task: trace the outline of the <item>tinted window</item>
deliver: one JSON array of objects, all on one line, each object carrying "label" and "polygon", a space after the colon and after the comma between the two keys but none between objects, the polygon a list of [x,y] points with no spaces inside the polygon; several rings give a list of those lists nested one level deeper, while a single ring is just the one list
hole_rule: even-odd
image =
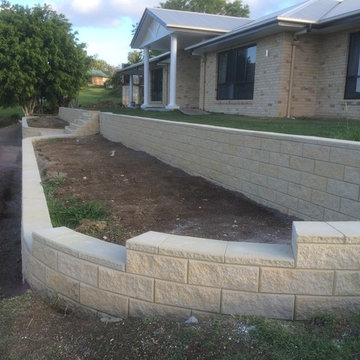
[{"label": "tinted window", "polygon": [[248,47],[243,47],[220,53],[218,57],[218,80],[217,99],[222,100],[249,99],[253,99],[255,73],[256,55],[256,46],[252,46]]},{"label": "tinted window", "polygon": [[349,54],[347,74],[345,93],[345,99],[360,99],[360,32],[351,34],[350,39],[349,50]]}]

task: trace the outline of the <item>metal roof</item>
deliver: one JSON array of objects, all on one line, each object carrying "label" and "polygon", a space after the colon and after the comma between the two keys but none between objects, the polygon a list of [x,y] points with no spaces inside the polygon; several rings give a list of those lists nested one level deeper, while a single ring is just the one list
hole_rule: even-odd
[{"label": "metal roof", "polygon": [[236,17],[220,15],[201,13],[166,9],[160,8],[150,8],[148,10],[149,14],[153,14],[162,25],[168,28],[181,28],[209,30],[213,30],[219,32],[227,32],[235,28],[251,22],[251,20],[247,18]]},{"label": "metal roof", "polygon": [[[141,61],[141,62],[129,65],[119,70],[118,73],[129,74],[133,74],[137,72],[138,68],[143,67],[144,63],[144,61]],[[149,63],[156,63],[162,60],[164,60],[170,57],[170,52],[167,52],[154,57],[153,57],[149,59]]]},{"label": "metal roof", "polygon": [[210,39],[200,43],[190,46],[185,50],[191,50],[212,44],[219,43],[236,36],[240,37],[244,34],[268,27],[272,24],[272,26],[279,26],[280,23],[294,24],[313,25],[311,24],[326,26],[326,23],[335,20],[340,20],[356,14],[360,14],[360,0],[309,0],[299,4],[254,20],[247,24],[241,26],[229,32]]}]

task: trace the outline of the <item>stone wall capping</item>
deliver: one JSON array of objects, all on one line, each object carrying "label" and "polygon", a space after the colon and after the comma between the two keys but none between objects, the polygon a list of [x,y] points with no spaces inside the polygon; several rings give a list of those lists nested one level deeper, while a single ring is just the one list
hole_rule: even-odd
[{"label": "stone wall capping", "polygon": [[166,239],[171,235],[164,233],[150,231],[140,235],[127,240],[126,245],[126,249],[151,253],[155,254],[159,254],[159,245]]},{"label": "stone wall capping", "polygon": [[295,262],[291,245],[283,244],[270,244],[262,243],[240,242],[228,242],[228,244],[225,255],[225,263],[232,264],[265,266],[288,267],[290,268],[295,266]]},{"label": "stone wall capping", "polygon": [[186,236],[171,235],[159,245],[159,254],[184,258],[204,260],[223,263],[227,246],[230,243],[226,241],[208,239]]},{"label": "stone wall capping", "polygon": [[121,271],[125,271],[126,253],[125,247],[115,244],[110,243],[85,235],[64,227],[59,227],[61,228],[48,229],[34,233],[34,239],[38,239],[53,248],[84,260],[87,260],[96,264],[107,266]]},{"label": "stone wall capping", "polygon": [[360,222],[358,221],[340,221],[336,222],[329,222],[327,223],[345,236],[345,242],[349,244],[360,244]]},{"label": "stone wall capping", "polygon": [[309,222],[305,222],[293,221],[293,239],[295,239],[297,243],[324,243],[341,244],[345,243],[345,235],[332,226],[325,222],[315,222],[313,221]]}]

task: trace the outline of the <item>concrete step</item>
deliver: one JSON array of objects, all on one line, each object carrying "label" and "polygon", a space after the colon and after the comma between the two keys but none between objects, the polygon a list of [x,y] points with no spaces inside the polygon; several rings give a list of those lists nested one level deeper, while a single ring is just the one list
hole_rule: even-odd
[{"label": "concrete step", "polygon": [[43,131],[39,134],[41,134],[41,136],[46,136],[55,135],[60,134],[58,135],[65,134],[65,129],[58,129],[58,132],[57,130],[55,134],[54,130],[53,132],[47,131]]}]

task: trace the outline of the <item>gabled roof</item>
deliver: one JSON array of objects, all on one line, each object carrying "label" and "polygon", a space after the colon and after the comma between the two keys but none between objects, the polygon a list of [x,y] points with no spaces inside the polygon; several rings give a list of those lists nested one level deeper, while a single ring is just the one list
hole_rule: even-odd
[{"label": "gabled roof", "polygon": [[324,27],[332,22],[342,20],[349,17],[360,16],[360,0],[309,0],[302,3],[268,15],[252,21],[239,27],[227,33],[190,46],[185,50],[192,50],[211,46],[228,41],[227,40],[249,36],[258,37],[275,32],[279,32],[281,27],[289,29],[293,28],[296,32],[296,27],[300,28],[308,25],[319,28]]},{"label": "gabled roof", "polygon": [[223,33],[227,33],[235,28],[251,22],[251,20],[247,18],[236,17],[183,11],[158,8],[146,8],[140,21],[131,43],[130,46],[134,48],[138,48],[138,38],[143,30],[144,31],[143,27],[148,25],[151,19],[155,21],[163,27],[168,33],[176,31],[180,31],[201,32],[210,34],[213,36]]},{"label": "gabled roof", "polygon": [[[118,71],[118,73],[127,74],[137,74],[143,70],[144,61],[143,61],[123,67],[122,69]],[[161,61],[168,59],[170,56],[170,52],[166,52],[164,53],[159,55],[151,58],[149,59],[149,63],[152,64],[156,64]]]},{"label": "gabled roof", "polygon": [[149,13],[156,17],[166,28],[177,28],[198,29],[222,32],[227,32],[232,30],[235,28],[250,22],[252,21],[247,18],[236,17],[212,14],[194,12],[157,8],[146,9],[150,12]]},{"label": "gabled roof", "polygon": [[88,75],[91,76],[104,77],[109,78],[109,74],[100,70],[94,69],[92,69],[88,71]]}]

